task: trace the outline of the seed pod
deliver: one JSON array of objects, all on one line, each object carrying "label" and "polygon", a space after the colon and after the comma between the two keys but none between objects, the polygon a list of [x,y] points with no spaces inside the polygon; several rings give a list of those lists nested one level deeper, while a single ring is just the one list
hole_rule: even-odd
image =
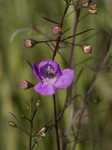
[{"label": "seed pod", "polygon": [[14,121],[10,121],[8,122],[9,126],[10,126],[14,128],[17,128],[17,126],[15,122]]},{"label": "seed pod", "polygon": [[36,105],[37,108],[40,104],[40,100],[38,100],[35,105]]},{"label": "seed pod", "polygon": [[89,2],[88,1],[84,1],[83,3],[82,1],[82,7],[88,8],[87,7],[89,6]]},{"label": "seed pod", "polygon": [[89,6],[89,8],[95,10],[96,8],[96,3],[90,3]]},{"label": "seed pod", "polygon": [[97,9],[88,9],[88,12],[92,14],[97,14]]},{"label": "seed pod", "polygon": [[46,135],[47,128],[45,127],[43,127],[43,129],[42,127],[36,135],[38,136],[45,137]]},{"label": "seed pod", "polygon": [[88,12],[92,14],[97,14],[96,2],[95,4],[95,2],[91,2],[88,7],[88,9],[89,7]]}]

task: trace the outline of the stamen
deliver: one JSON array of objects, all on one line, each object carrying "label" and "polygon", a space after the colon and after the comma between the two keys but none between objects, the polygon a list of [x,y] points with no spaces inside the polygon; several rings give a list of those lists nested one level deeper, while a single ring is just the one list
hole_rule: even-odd
[{"label": "stamen", "polygon": [[52,73],[48,73],[48,78],[54,78],[56,76]]}]

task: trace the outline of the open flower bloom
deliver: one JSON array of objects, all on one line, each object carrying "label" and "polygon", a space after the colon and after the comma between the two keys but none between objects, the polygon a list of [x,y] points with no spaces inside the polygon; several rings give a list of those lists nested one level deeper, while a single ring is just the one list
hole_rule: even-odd
[{"label": "open flower bloom", "polygon": [[64,69],[62,73],[61,70],[59,66],[59,64],[54,61],[50,60],[48,60],[40,62],[39,66],[37,67],[35,62],[33,65],[33,71],[35,76],[39,81],[40,79],[40,82],[34,86],[35,91],[43,95],[52,95],[56,93],[56,89],[61,88],[67,88],[72,82],[74,78],[74,71],[71,69]]}]

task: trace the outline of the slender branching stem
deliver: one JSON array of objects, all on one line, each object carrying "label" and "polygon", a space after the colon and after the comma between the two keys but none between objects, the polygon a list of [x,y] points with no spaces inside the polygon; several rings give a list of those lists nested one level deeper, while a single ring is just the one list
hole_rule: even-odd
[{"label": "slender branching stem", "polygon": [[60,150],[60,143],[58,129],[58,122],[57,117],[56,104],[56,100],[55,95],[53,95],[53,99],[54,113],[55,124],[56,136],[57,146],[58,150]]},{"label": "slender branching stem", "polygon": [[30,126],[30,130],[29,143],[29,150],[32,150],[32,146],[33,144],[32,145],[33,135],[33,122],[37,112],[37,108],[36,107],[33,111],[33,107],[32,102],[31,100],[31,113]]},{"label": "slender branching stem", "polygon": [[[73,36],[72,41],[71,53],[70,60],[70,67],[74,69],[75,63],[75,56],[74,58],[75,54],[74,56],[75,50],[75,45],[76,47],[75,42],[75,37]],[[80,14],[80,9],[76,9],[75,7],[75,14],[74,23],[73,30],[73,34],[74,36],[75,35],[76,31],[79,18]],[[75,95],[75,70],[74,72],[74,80],[72,84],[72,86],[71,97],[74,97]],[[71,119],[73,118],[75,110],[74,109],[75,105],[74,107],[75,103],[75,99],[71,98],[72,114],[72,118]],[[72,127],[70,127],[70,130],[72,130]]]},{"label": "slender branching stem", "polygon": [[[55,95],[53,95],[53,99],[54,111],[55,127],[56,132],[56,136],[57,146],[58,150],[60,150],[60,142],[58,130],[58,124],[57,115],[56,106],[56,102]],[[52,60],[54,60],[57,52],[59,48],[59,45],[61,41],[62,35],[63,35],[61,31],[59,34],[59,35],[56,40],[56,44],[54,48],[54,52],[52,58]],[[59,25],[62,30],[63,27],[65,16],[68,10],[69,6],[68,2],[66,2],[66,4],[63,15],[61,19],[61,21]]]},{"label": "slender branching stem", "polygon": [[[61,41],[61,38],[63,34],[60,32],[58,37],[57,38],[56,46],[55,47],[53,55],[52,60],[54,60],[57,52],[59,48],[59,45]],[[69,4],[67,2],[64,10],[64,13],[61,19],[61,21],[59,25],[62,30],[62,28],[64,23],[64,19],[69,7]]]},{"label": "slender branching stem", "polygon": [[30,131],[29,144],[29,150],[32,150],[32,136],[33,124],[33,120],[30,120]]},{"label": "slender branching stem", "polygon": [[[91,82],[90,86],[87,91],[87,92],[83,101],[82,108],[79,112],[79,118],[78,127],[77,131],[76,136],[78,138],[81,126],[81,121],[83,117],[83,115],[88,106],[88,103],[90,95],[94,88],[94,84],[96,80],[97,79],[99,74],[102,70],[104,66],[108,60],[110,55],[110,50],[112,43],[112,37],[110,37],[110,38],[107,45],[107,53],[104,57],[102,61],[99,65],[96,70],[96,72],[94,76],[92,81]],[[78,142],[77,140],[77,138],[73,146],[73,150],[75,150]],[[73,124],[73,123],[75,119],[75,115],[76,116],[75,114],[72,124]]]},{"label": "slender branching stem", "polygon": [[[72,69],[74,69],[75,63],[75,45],[76,47],[75,42],[76,39],[74,35],[76,34],[77,27],[80,15],[80,8],[79,8],[76,6],[74,6],[74,20],[73,24],[72,37],[72,43],[70,56],[69,65]],[[68,138],[68,142],[66,146],[66,150],[67,149],[69,148],[69,144],[70,138],[73,133],[73,127],[72,122],[75,112],[75,98],[71,98],[75,96],[75,71],[74,73],[74,80],[72,84],[71,89],[72,89],[70,93],[71,99],[71,108],[72,106],[71,113],[71,118],[69,127],[67,132]]]},{"label": "slender branching stem", "polygon": [[[73,39],[73,37],[78,36],[87,32],[94,30],[94,28],[89,28],[85,30],[74,34],[73,36],[73,34],[60,40],[60,42],[63,42],[69,39]],[[57,39],[51,39],[47,40],[35,41],[37,44],[43,43],[56,42],[59,40]],[[61,35],[63,34],[62,32]]]}]

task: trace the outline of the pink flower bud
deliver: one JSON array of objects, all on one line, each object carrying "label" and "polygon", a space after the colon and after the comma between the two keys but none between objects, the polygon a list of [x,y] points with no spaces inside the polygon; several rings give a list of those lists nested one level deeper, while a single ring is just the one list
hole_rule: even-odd
[{"label": "pink flower bud", "polygon": [[27,81],[23,81],[20,83],[20,87],[23,88],[27,88],[28,86],[28,82]]},{"label": "pink flower bud", "polygon": [[84,45],[82,46],[84,53],[91,53],[92,51],[92,47],[89,45]]},{"label": "pink flower bud", "polygon": [[28,81],[25,80],[21,82],[20,85],[21,88],[28,89],[34,86],[33,85],[33,84]]},{"label": "pink flower bud", "polygon": [[53,29],[53,33],[56,34],[60,32],[61,32],[61,28],[59,26],[55,26]]},{"label": "pink flower bud", "polygon": [[32,39],[29,39],[24,41],[24,45],[27,49],[28,48],[32,47],[38,42]]}]

